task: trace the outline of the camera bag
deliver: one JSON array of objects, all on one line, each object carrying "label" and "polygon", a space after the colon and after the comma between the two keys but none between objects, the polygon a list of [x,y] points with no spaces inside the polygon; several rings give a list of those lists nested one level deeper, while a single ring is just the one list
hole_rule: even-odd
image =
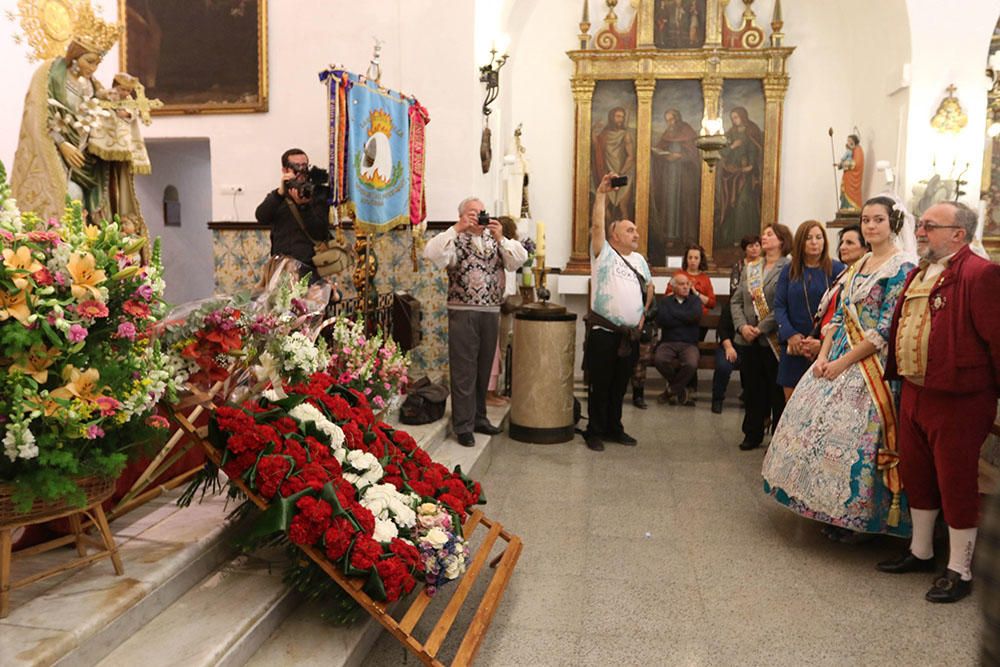
[{"label": "camera bag", "polygon": [[311,258],[319,277],[324,278],[341,272],[350,266],[350,255],[346,247],[346,243],[332,240],[316,241],[307,231],[298,209],[290,199],[285,200],[295,220],[304,234],[314,245],[314,254]]}]

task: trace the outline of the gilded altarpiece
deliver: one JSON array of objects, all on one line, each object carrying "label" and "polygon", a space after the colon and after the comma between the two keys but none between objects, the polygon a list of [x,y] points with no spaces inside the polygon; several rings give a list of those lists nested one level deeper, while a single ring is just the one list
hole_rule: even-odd
[{"label": "gilded altarpiece", "polygon": [[[640,249],[655,272],[664,273],[668,257],[682,255],[685,244],[698,241],[716,266],[727,266],[739,258],[739,239],[776,220],[778,207],[782,111],[789,80],[785,63],[794,49],[783,45],[780,0],[776,3],[769,36],[757,23],[751,0],[745,0],[738,27],[726,19],[727,0],[639,0],[632,26],[620,26],[611,0],[602,27],[591,36],[587,2],[580,28],[580,49],[568,52],[575,69],[571,82],[575,105],[575,144],[573,246],[566,273],[589,273],[589,221],[596,185],[607,170],[629,175],[629,185],[609,198],[608,220],[625,217],[635,220],[640,233]],[[712,169],[695,144],[704,133],[725,134],[727,141]]]}]

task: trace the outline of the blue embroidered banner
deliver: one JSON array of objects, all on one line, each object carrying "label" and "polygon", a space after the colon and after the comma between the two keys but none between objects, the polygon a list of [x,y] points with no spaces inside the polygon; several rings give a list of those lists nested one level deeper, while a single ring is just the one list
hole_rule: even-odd
[{"label": "blue embroidered banner", "polygon": [[410,222],[410,198],[409,101],[390,91],[381,91],[351,73],[347,94],[348,126],[347,130],[346,173],[347,197],[353,205],[355,224],[368,231],[384,231]]}]

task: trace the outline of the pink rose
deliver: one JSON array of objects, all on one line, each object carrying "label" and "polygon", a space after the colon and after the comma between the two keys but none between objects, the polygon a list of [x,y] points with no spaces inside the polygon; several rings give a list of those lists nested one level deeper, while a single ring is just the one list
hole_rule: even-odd
[{"label": "pink rose", "polygon": [[119,325],[115,335],[119,338],[131,340],[134,340],[137,334],[137,331],[134,325],[130,322],[124,322]]},{"label": "pink rose", "polygon": [[77,324],[71,325],[67,335],[69,342],[74,343],[81,342],[86,339],[88,333],[87,329]]}]

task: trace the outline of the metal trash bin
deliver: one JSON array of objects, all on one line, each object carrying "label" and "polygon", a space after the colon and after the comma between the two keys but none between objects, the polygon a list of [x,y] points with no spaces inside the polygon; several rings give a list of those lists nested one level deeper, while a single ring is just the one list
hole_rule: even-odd
[{"label": "metal trash bin", "polygon": [[509,434],[511,438],[524,442],[547,444],[566,442],[574,437],[574,398],[573,394],[576,323],[577,315],[566,311],[564,307],[543,303],[526,306],[515,314],[512,374],[511,407],[509,421]]}]

